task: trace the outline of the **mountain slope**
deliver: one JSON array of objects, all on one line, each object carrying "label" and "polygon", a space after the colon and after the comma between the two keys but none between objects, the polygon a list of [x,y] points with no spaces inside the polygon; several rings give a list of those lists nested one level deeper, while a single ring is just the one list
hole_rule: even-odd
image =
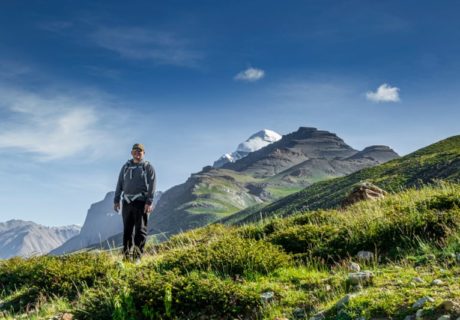
[{"label": "mountain slope", "polygon": [[221,220],[224,224],[245,223],[258,220],[262,217],[267,217],[277,215],[288,215],[298,211],[311,210],[321,208],[330,208],[339,206],[354,184],[363,181],[368,181],[390,192],[396,192],[407,187],[417,187],[441,179],[456,182],[460,181],[460,136],[454,136],[431,145],[408,155],[371,168],[367,168],[346,176],[316,183],[299,192],[292,194],[266,206],[260,206],[247,209]]},{"label": "mountain slope", "polygon": [[75,225],[60,227],[47,227],[29,221],[15,220],[11,220],[0,224],[0,259],[6,259],[15,256],[29,257],[28,256],[45,254],[79,233],[80,227]]},{"label": "mountain slope", "polygon": [[[166,191],[160,200],[152,216],[150,227],[150,233],[164,233],[171,234],[205,225],[251,206],[270,202],[297,191],[317,181],[342,176],[363,168],[373,166],[381,163],[381,158],[397,158],[397,154],[389,148],[373,149],[374,158],[362,156],[333,133],[312,128],[301,127],[296,132],[283,136],[281,140],[272,143],[263,148],[249,154],[245,157],[233,163],[227,163],[221,168],[206,167],[201,171],[192,175],[187,181]],[[354,155],[358,156],[352,159]]]}]

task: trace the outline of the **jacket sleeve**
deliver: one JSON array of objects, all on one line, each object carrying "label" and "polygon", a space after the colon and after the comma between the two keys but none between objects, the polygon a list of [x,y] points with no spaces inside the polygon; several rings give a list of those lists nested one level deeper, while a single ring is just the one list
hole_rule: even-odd
[{"label": "jacket sleeve", "polygon": [[148,187],[146,204],[150,205],[153,203],[154,195],[154,194],[156,190],[156,174],[154,168],[150,163],[147,167],[147,180],[149,188]]},{"label": "jacket sleeve", "polygon": [[122,189],[123,181],[124,167],[126,166],[123,166],[120,171],[116,188],[115,192],[114,203],[119,203],[121,198],[121,194],[123,190]]}]

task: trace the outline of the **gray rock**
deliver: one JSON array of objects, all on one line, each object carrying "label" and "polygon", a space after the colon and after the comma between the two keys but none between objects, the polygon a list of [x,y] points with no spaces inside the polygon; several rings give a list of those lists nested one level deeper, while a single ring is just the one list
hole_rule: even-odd
[{"label": "gray rock", "polygon": [[374,254],[372,252],[368,251],[359,251],[357,254],[357,259],[364,261],[370,261],[374,260]]},{"label": "gray rock", "polygon": [[432,285],[436,285],[438,286],[443,284],[443,281],[439,279],[436,279],[431,282]]},{"label": "gray rock", "polygon": [[421,308],[428,302],[434,302],[434,299],[430,297],[426,296],[428,297],[424,297],[418,300],[413,304],[412,308],[416,309],[420,309]]},{"label": "gray rock", "polygon": [[342,308],[350,302],[350,300],[356,296],[355,294],[348,294],[346,295],[335,304],[336,308],[340,309]]},{"label": "gray rock", "polygon": [[423,311],[424,313],[423,309],[419,309],[419,311],[418,309],[415,315],[416,319],[421,319],[423,315]]},{"label": "gray rock", "polygon": [[363,286],[359,284],[357,285],[356,285],[351,288],[353,292],[358,292],[363,290]]},{"label": "gray rock", "polygon": [[371,284],[374,276],[372,272],[368,271],[361,271],[363,272],[350,273],[348,276],[348,283],[352,285],[361,285],[363,286]]},{"label": "gray rock", "polygon": [[457,262],[460,262],[460,253],[458,253],[457,252],[456,257]]},{"label": "gray rock", "polygon": [[415,316],[413,315],[409,315],[405,317],[404,320],[414,320],[415,318]]},{"label": "gray rock", "polygon": [[414,277],[412,280],[413,282],[418,283],[424,283],[424,280],[422,278],[418,277]]},{"label": "gray rock", "polygon": [[451,316],[449,315],[443,315],[436,320],[450,320],[451,318]]},{"label": "gray rock", "polygon": [[361,269],[359,265],[359,264],[352,262],[350,262],[348,266],[348,268],[350,271],[359,272]]},{"label": "gray rock", "polygon": [[262,302],[267,303],[268,303],[274,300],[274,297],[275,295],[273,291],[266,291],[268,292],[263,292],[260,296]]},{"label": "gray rock", "polygon": [[326,318],[324,312],[319,312],[309,319],[310,320],[322,320]]},{"label": "gray rock", "polygon": [[293,312],[293,317],[296,319],[304,319],[306,318],[306,314],[304,309],[300,308],[295,308]]}]

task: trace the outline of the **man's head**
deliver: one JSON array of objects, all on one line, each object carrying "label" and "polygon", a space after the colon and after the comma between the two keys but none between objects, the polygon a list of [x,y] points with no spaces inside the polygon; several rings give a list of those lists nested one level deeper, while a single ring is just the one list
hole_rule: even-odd
[{"label": "man's head", "polygon": [[143,145],[144,144],[141,144],[137,143],[133,145],[131,153],[134,162],[137,163],[143,160],[145,153],[145,149]]}]

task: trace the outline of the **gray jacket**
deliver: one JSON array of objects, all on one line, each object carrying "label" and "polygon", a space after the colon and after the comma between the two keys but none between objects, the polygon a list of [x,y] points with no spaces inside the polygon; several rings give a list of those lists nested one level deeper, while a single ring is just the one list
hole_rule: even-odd
[{"label": "gray jacket", "polygon": [[153,167],[148,161],[142,161],[136,164],[131,158],[121,169],[115,193],[114,203],[119,203],[122,196],[124,200],[132,198],[137,195],[136,199],[147,202],[145,204],[152,204],[156,187],[156,175]]}]

